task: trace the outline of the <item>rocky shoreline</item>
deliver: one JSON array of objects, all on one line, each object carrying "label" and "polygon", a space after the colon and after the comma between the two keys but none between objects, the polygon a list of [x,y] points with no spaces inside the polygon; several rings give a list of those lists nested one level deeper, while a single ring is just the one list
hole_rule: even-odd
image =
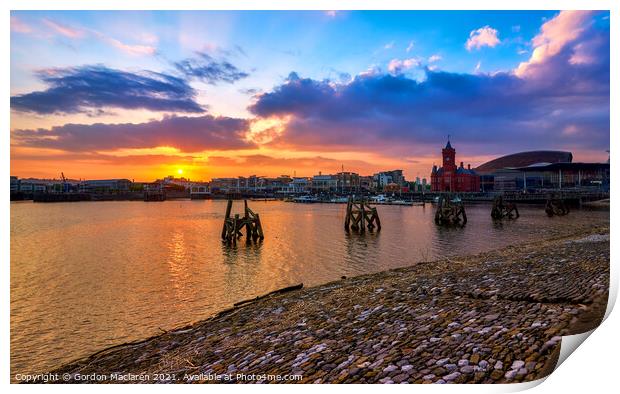
[{"label": "rocky shoreline", "polygon": [[597,326],[603,318],[608,298],[610,250],[608,225],[575,230],[574,234],[456,259],[446,259],[338,281],[315,287],[273,294],[252,302],[244,302],[209,319],[144,340],[110,348],[64,366],[52,372],[64,377],[60,383],[102,382],[215,383],[221,382],[260,383],[495,383],[531,381],[545,376],[553,370],[558,356],[562,336],[584,332]]}]

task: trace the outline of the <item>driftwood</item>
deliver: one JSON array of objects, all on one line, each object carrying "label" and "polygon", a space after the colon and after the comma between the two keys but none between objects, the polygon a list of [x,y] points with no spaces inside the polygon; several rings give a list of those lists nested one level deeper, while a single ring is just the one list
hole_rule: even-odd
[{"label": "driftwood", "polygon": [[256,242],[258,240],[263,240],[264,236],[260,219],[259,214],[254,212],[248,207],[247,200],[244,200],[244,216],[242,217],[238,214],[231,218],[232,200],[229,199],[228,202],[221,236],[223,241],[229,244],[237,245],[236,244],[237,239],[243,236],[242,230],[245,228],[246,232],[246,243]]},{"label": "driftwood", "polygon": [[569,209],[564,200],[560,198],[551,197],[547,199],[545,207],[545,211],[549,217],[556,216],[563,216],[569,214]]},{"label": "driftwood", "polygon": [[506,218],[511,219],[515,219],[519,217],[519,212],[515,203],[509,202],[504,202],[503,197],[498,195],[494,200],[493,206],[491,212],[491,217],[494,219],[501,219]]},{"label": "driftwood", "polygon": [[381,224],[376,207],[371,207],[366,200],[354,200],[350,197],[347,203],[344,227],[346,232],[352,230],[356,232],[365,233],[367,227],[372,233],[376,226],[377,231],[381,231]]},{"label": "driftwood", "polygon": [[273,295],[283,294],[289,292],[302,289],[303,287],[303,283],[301,283],[296,285],[290,286],[270,292],[266,294],[250,299],[245,300],[234,303],[234,307],[236,307],[259,300],[266,298]]},{"label": "driftwood", "polygon": [[452,202],[450,196],[440,196],[439,199],[435,216],[435,223],[438,225],[459,225],[464,226],[467,222],[467,217],[464,206],[462,202]]}]

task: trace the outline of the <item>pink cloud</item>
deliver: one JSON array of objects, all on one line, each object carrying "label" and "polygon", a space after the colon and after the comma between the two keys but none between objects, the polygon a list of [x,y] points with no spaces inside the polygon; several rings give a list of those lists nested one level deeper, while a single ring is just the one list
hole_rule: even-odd
[{"label": "pink cloud", "polygon": [[439,54],[434,54],[428,58],[428,62],[431,63],[436,62],[442,59],[442,56],[438,55]]},{"label": "pink cloud", "polygon": [[[531,76],[535,73],[536,65],[542,64],[559,53],[569,44],[577,39],[581,35],[589,21],[592,11],[562,11],[556,16],[543,24],[538,35],[531,41],[534,49],[530,58],[527,62],[521,62],[515,71],[516,76],[523,77]],[[578,48],[575,57],[575,64],[586,60],[586,51],[584,47]]]},{"label": "pink cloud", "polygon": [[29,33],[33,31],[32,28],[16,16],[11,16],[10,21],[11,31],[17,32],[20,33]]},{"label": "pink cloud", "polygon": [[388,71],[393,74],[399,73],[403,71],[420,65],[420,61],[415,58],[410,58],[408,59],[393,59],[389,62],[388,67]]},{"label": "pink cloud", "polygon": [[466,49],[470,51],[473,49],[479,49],[484,46],[494,47],[500,43],[498,36],[498,31],[494,29],[487,25],[471,32],[470,36],[465,45]]},{"label": "pink cloud", "polygon": [[110,37],[98,32],[93,32],[98,38],[112,46],[128,54],[136,56],[152,55],[156,53],[156,47],[149,45],[141,45],[139,44],[135,45],[127,44],[117,39]]},{"label": "pink cloud", "polygon": [[84,36],[84,31],[80,29],[73,28],[47,19],[43,19],[43,22],[56,33],[64,36],[70,38],[80,38]]}]

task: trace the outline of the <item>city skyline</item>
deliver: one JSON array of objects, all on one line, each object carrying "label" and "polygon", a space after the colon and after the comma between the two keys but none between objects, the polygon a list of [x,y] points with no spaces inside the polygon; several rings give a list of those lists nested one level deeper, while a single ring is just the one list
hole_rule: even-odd
[{"label": "city skyline", "polygon": [[345,12],[239,12],[20,12],[11,12],[11,171],[15,176],[56,178],[62,170],[69,178],[102,178],[157,179],[171,174],[206,180],[230,176],[335,173],[342,169],[366,175],[392,168],[403,168],[407,179],[429,177],[432,165],[440,162],[439,150],[449,134],[461,160],[473,167],[499,156],[525,150],[548,149],[572,151],[576,161],[606,161],[609,147],[609,12],[485,12]]}]

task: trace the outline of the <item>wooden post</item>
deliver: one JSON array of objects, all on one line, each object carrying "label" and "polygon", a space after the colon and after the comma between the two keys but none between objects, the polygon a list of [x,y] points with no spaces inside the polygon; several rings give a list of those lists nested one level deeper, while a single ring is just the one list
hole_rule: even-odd
[{"label": "wooden post", "polygon": [[362,234],[365,233],[365,209],[364,205],[365,205],[363,201],[361,201],[360,204],[360,221],[361,219],[360,227],[360,231]]},{"label": "wooden post", "polygon": [[377,210],[376,206],[374,209],[373,207],[373,215],[376,221],[377,225],[377,231],[380,231],[381,229],[381,224]]},{"label": "wooden post", "polygon": [[237,233],[237,226],[239,218],[239,216],[240,215],[236,214],[233,220],[232,241],[234,246],[235,245],[236,247]]},{"label": "wooden post", "polygon": [[232,206],[232,200],[229,199],[227,203],[226,213],[225,214],[224,225],[222,231],[222,238],[224,239],[228,238],[226,236],[227,229],[226,225],[228,220],[230,217],[231,210]]},{"label": "wooden post", "polygon": [[347,206],[345,216],[345,220],[344,227],[346,232],[349,232],[350,216],[351,216],[352,206],[352,201],[351,197],[349,197],[347,202]]},{"label": "wooden post", "polygon": [[258,235],[261,241],[262,240],[264,239],[263,229],[262,231],[262,226],[259,215],[257,212],[255,215],[255,223],[257,230]]}]

